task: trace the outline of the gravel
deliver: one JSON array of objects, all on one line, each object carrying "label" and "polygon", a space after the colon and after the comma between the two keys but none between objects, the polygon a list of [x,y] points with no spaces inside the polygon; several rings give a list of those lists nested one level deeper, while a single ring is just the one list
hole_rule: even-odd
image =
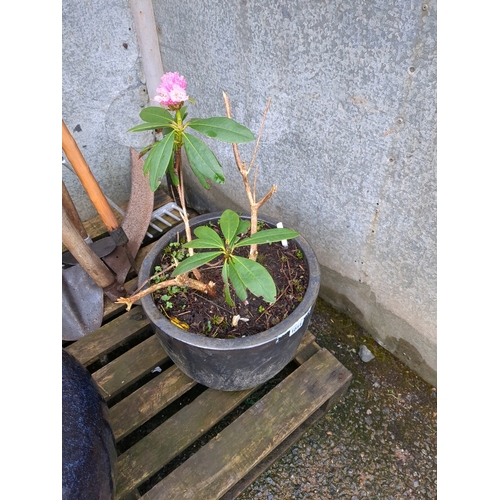
[{"label": "gravel", "polygon": [[[309,328],[321,346],[328,348],[353,373],[353,379],[346,395],[318,422],[313,426],[277,461],[238,497],[239,500],[340,499],[356,500],[367,499],[400,500],[398,499],[437,499],[437,391],[379,345],[354,322],[319,299],[316,305]],[[362,361],[359,352],[363,344],[375,357],[369,362]]]}]

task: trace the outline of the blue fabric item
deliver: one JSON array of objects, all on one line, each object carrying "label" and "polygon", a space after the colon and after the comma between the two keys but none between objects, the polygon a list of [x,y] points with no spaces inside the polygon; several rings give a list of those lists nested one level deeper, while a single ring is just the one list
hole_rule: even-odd
[{"label": "blue fabric item", "polygon": [[62,355],[62,500],[113,500],[115,484],[114,471],[116,461],[116,452],[114,438],[109,422],[109,410],[88,370],[71,355],[63,349]]}]

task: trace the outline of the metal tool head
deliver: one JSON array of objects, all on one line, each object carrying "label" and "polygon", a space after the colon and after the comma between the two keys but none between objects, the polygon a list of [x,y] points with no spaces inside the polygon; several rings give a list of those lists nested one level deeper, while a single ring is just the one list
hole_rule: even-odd
[{"label": "metal tool head", "polygon": [[71,341],[76,340],[97,329],[101,326],[104,306],[104,299],[102,290],[79,264],[62,270],[62,340]]}]

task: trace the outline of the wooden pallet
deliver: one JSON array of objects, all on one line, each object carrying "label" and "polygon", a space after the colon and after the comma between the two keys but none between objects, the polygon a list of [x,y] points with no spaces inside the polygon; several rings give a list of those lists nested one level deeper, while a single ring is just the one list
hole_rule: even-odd
[{"label": "wooden pallet", "polygon": [[[120,306],[107,303],[104,326],[66,347],[92,374],[109,406],[111,422],[117,445],[116,499],[185,499],[196,500],[234,499],[281,455],[344,394],[353,376],[329,351],[319,346],[308,331],[293,361],[275,378],[259,388],[241,391],[227,392],[204,388],[182,373],[171,361],[154,334],[140,305],[127,312]],[[137,257],[142,261],[146,248]],[[125,288],[134,288],[133,279]]]}]

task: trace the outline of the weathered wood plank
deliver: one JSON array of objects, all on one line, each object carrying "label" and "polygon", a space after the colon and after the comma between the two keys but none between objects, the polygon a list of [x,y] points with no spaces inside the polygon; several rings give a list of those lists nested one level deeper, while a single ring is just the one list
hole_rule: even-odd
[{"label": "weathered wood plank", "polygon": [[322,418],[329,410],[333,404],[341,399],[347,390],[352,379],[352,374],[345,369],[345,378],[340,373],[339,378],[340,381],[344,380],[344,384],[340,386],[328,400],[274,449],[260,462],[222,496],[220,500],[235,500],[241,492],[242,492],[251,484],[290,448],[308,429]]},{"label": "weathered wood plank", "polygon": [[152,417],[158,413],[194,386],[197,384],[188,377],[176,366],[172,366],[150,381],[126,398],[119,402],[110,409],[110,420],[116,441],[122,439],[139,427]]},{"label": "weathered wood plank", "polygon": [[[197,439],[205,432],[219,421],[257,389],[255,388],[247,391],[229,392],[222,392],[209,389],[200,396],[193,403],[176,414],[129,450],[119,458],[118,467],[118,497],[132,490],[145,481]],[[111,415],[116,411],[117,419],[112,426],[116,436],[121,436],[122,432],[127,433],[128,425],[136,428],[133,415],[135,411],[133,406],[128,407],[127,398],[111,409]],[[156,398],[154,384],[161,384],[164,378],[160,376],[154,379],[146,386],[129,397],[131,402],[136,396],[138,400],[136,408],[140,408],[141,400],[147,405],[152,404],[148,411],[152,413],[155,405],[161,406],[162,402],[148,401],[148,396],[140,392],[144,390]],[[305,360],[310,353],[310,346],[314,343],[313,351],[317,351],[317,346],[314,342],[315,338],[311,333],[307,332],[297,352],[296,359],[301,358]],[[137,421],[142,421],[146,416],[136,415]],[[172,398],[178,397],[173,393]],[[127,472],[120,473],[121,469]]]},{"label": "weathered wood plank", "polygon": [[326,403],[325,403],[317,410],[304,422],[296,429],[283,441],[275,448],[260,462],[253,468],[239,481],[224,494],[220,500],[235,500],[238,496],[276,461],[313,425],[326,414]]},{"label": "weathered wood plank", "polygon": [[151,325],[143,311],[141,306],[136,306],[130,311],[119,316],[114,320],[94,331],[88,334],[76,342],[67,347],[66,350],[78,359],[85,367],[96,361],[101,356],[108,353],[125,342],[137,336]]},{"label": "weathered wood plank", "polygon": [[118,394],[162,363],[168,360],[168,356],[165,350],[161,345],[155,334],[108,364],[94,373],[93,377],[100,388],[103,395],[107,401]]},{"label": "weathered wood plank", "polygon": [[137,487],[183,451],[247,398],[255,389],[250,389],[242,391],[226,392],[207,389],[190,404],[180,410],[127,451],[118,457],[117,465],[116,490],[116,499],[120,498]]},{"label": "weathered wood plank", "polygon": [[318,351],[321,347],[314,341],[316,340],[313,334],[307,329],[296,353],[294,359],[297,363],[302,364],[306,361]]},{"label": "weathered wood plank", "polygon": [[318,352],[227,427],[216,437],[144,495],[142,498],[149,500],[169,499],[212,500],[218,499],[240,480],[311,415],[343,385],[346,381],[339,381],[339,374],[343,373],[345,379],[345,369],[333,355],[324,348]]}]

